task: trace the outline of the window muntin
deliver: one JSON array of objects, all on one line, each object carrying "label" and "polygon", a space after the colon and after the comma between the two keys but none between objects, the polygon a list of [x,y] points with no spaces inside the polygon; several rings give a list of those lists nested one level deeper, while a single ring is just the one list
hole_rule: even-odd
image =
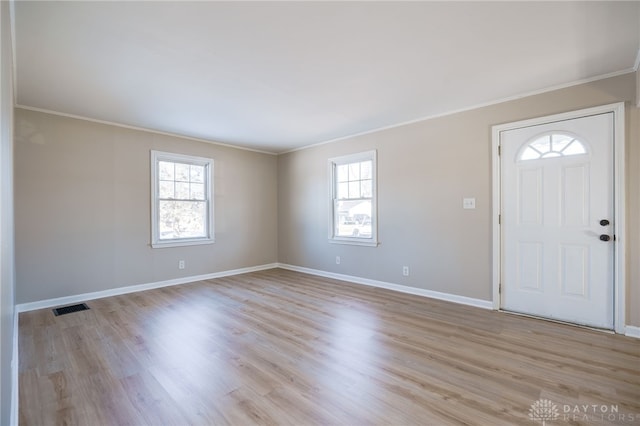
[{"label": "window muntin", "polygon": [[340,157],[329,160],[331,180],[331,212],[329,237],[330,241],[363,245],[377,245],[376,218],[376,151],[370,151],[363,153]]},{"label": "window muntin", "polygon": [[198,244],[214,243],[213,234],[212,172],[213,166],[213,160],[205,158],[175,154],[157,151],[152,151],[152,247],[163,247]]},{"label": "window muntin", "polygon": [[521,151],[518,158],[521,161],[525,161],[550,158],[586,154],[587,150],[586,145],[576,137],[572,135],[564,133],[554,133],[542,135],[536,138],[527,144]]}]

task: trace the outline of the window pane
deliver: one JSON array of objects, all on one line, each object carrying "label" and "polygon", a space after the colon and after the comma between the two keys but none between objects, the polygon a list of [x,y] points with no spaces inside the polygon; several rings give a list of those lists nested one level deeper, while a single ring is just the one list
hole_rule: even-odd
[{"label": "window pane", "polygon": [[371,179],[372,177],[372,161],[365,161],[360,163],[361,176],[359,177],[362,179]]},{"label": "window pane", "polygon": [[573,138],[567,135],[558,134],[554,134],[553,136],[552,134],[552,139],[553,151],[561,152],[573,139]]},{"label": "window pane", "polygon": [[340,182],[344,182],[348,181],[348,165],[338,165],[336,168],[337,177],[337,181]]},{"label": "window pane", "polygon": [[357,182],[349,182],[349,198],[360,198],[360,181],[355,181]]},{"label": "window pane", "polygon": [[172,181],[162,181],[160,182],[159,191],[159,197],[162,198],[175,198],[174,191],[174,182]]},{"label": "window pane", "polygon": [[549,152],[542,155],[542,158],[548,158],[559,157],[563,155],[561,153],[553,152]]},{"label": "window pane", "polygon": [[200,183],[204,183],[205,170],[204,166],[191,165],[190,168],[190,181],[193,182]]},{"label": "window pane", "polygon": [[551,151],[551,136],[544,136],[530,143],[530,146],[542,153],[545,153]]},{"label": "window pane", "polygon": [[175,198],[178,199],[189,199],[190,197],[190,192],[189,183],[181,182],[176,182],[175,185]]},{"label": "window pane", "polygon": [[371,222],[372,206],[371,201],[367,200],[362,202],[346,201],[337,201],[335,207],[337,215],[335,235],[341,237],[372,238],[372,232]]},{"label": "window pane", "polygon": [[159,161],[158,164],[159,179],[162,180],[173,180],[174,178],[174,163],[170,162],[163,161]]},{"label": "window pane", "polygon": [[206,202],[198,201],[159,201],[159,239],[164,240],[179,238],[191,238],[206,237]]},{"label": "window pane", "polygon": [[349,181],[358,180],[360,179],[360,163],[352,163],[348,165],[349,171]]},{"label": "window pane", "polygon": [[538,152],[533,149],[529,147],[527,147],[523,153],[521,155],[520,159],[523,160],[530,160],[537,159],[541,156]]},{"label": "window pane", "polygon": [[187,182],[189,181],[190,173],[190,168],[189,164],[175,163],[175,180],[178,181]]},{"label": "window pane", "polygon": [[364,198],[368,198],[372,197],[372,181],[370,180],[365,180],[361,181],[361,197]]},{"label": "window pane", "polygon": [[196,183],[192,183],[191,186],[191,190],[190,199],[197,200],[205,200],[205,196],[204,193],[205,189],[205,185],[204,184]]},{"label": "window pane", "polygon": [[349,197],[348,190],[348,183],[344,182],[346,183],[339,183],[337,186],[337,198],[341,199],[345,199]]},{"label": "window pane", "polygon": [[586,150],[583,144],[576,140],[574,140],[571,144],[567,146],[563,152],[564,155],[574,155],[585,154]]}]

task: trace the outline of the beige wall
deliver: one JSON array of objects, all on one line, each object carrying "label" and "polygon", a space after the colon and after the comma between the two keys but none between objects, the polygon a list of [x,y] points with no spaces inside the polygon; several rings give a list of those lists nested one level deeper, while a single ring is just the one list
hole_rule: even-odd
[{"label": "beige wall", "polygon": [[[640,326],[640,275],[635,260],[640,254],[638,243],[639,192],[637,183],[640,176],[638,121],[638,111],[631,103],[635,96],[635,74],[621,76],[381,131],[278,156],[279,262],[485,300],[492,299],[491,266],[492,235],[491,220],[491,126],[551,114],[622,101],[627,101],[628,192],[629,253],[628,318],[631,324]],[[378,248],[329,244],[328,239],[328,193],[327,158],[372,149],[378,150],[379,237],[381,244]],[[476,197],[477,209],[462,210],[462,197]],[[402,277],[402,265],[410,266],[411,277]],[[341,265],[336,265],[335,256],[341,256]]]},{"label": "beige wall", "polygon": [[[627,168],[628,323],[640,327],[640,266],[634,261],[640,254],[640,144],[640,112],[634,105],[636,75],[626,75],[373,133],[277,156],[268,155],[19,109],[16,113],[15,163],[17,303],[22,303],[277,262],[383,281],[491,301],[491,125],[626,100]],[[151,148],[215,158],[216,245],[157,249],[149,248],[149,152]],[[327,240],[328,202],[327,158],[372,149],[378,149],[380,246],[376,248],[329,244]],[[462,197],[476,197],[476,210],[462,210]],[[411,277],[401,275],[403,264],[411,267]],[[186,259],[188,269],[178,270],[177,261]],[[341,265],[335,265],[335,256],[341,256]]]},{"label": "beige wall", "polygon": [[12,71],[12,47],[10,21],[10,3],[3,0],[0,4],[0,159],[0,424],[8,425],[12,416],[12,392],[18,391],[12,387],[12,363],[14,346],[13,342],[14,338],[14,307],[15,275],[14,270],[13,191],[13,107],[14,101]]},{"label": "beige wall", "polygon": [[[276,174],[277,160],[275,156],[184,139],[25,110],[16,108],[15,165],[16,250],[17,304],[216,272],[277,262],[277,195]],[[215,244],[173,248],[151,249],[150,243],[150,154],[151,149],[214,158]],[[186,269],[179,271],[177,262],[182,259],[186,261]]]}]

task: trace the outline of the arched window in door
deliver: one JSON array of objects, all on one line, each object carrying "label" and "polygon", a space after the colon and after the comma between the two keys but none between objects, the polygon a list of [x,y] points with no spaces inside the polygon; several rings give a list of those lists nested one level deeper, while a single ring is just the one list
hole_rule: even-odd
[{"label": "arched window in door", "polygon": [[587,149],[586,144],[581,141],[574,135],[563,133],[553,133],[535,137],[522,148],[517,160],[524,161],[542,159],[557,157],[578,155],[587,154]]}]

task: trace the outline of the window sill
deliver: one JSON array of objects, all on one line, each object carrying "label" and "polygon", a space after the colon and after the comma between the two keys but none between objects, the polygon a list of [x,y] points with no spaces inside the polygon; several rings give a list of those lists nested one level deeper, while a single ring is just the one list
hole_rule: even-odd
[{"label": "window sill", "polygon": [[330,238],[328,243],[334,244],[353,245],[358,246],[377,247],[380,243],[377,241],[356,240],[354,239],[344,239]]},{"label": "window sill", "polygon": [[177,241],[157,242],[150,243],[152,248],[164,248],[177,247],[198,245],[202,245],[211,244],[215,243],[215,239],[201,239],[197,240],[185,240]]}]

